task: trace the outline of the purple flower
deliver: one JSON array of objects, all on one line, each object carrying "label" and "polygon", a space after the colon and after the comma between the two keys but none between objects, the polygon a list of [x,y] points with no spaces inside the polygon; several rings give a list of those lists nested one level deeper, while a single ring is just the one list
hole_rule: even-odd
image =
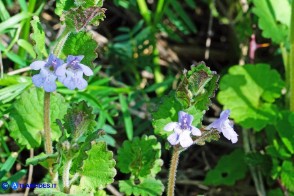
[{"label": "purple flower", "polygon": [[66,87],[72,90],[76,88],[80,90],[85,89],[88,85],[86,80],[83,77],[83,73],[87,76],[93,75],[93,71],[87,66],[80,63],[80,61],[85,57],[81,55],[79,56],[75,56],[69,55],[67,58],[67,62],[61,66],[57,69],[56,74],[58,77],[59,81],[63,83]]},{"label": "purple flower", "polygon": [[62,63],[63,65],[63,61],[56,57],[52,54],[50,54],[47,62],[45,61],[36,61],[34,62],[30,65],[31,69],[36,70],[40,70],[40,73],[33,76],[32,79],[33,82],[35,86],[39,87],[43,87],[46,92],[52,92],[56,90],[56,85],[55,80],[57,79],[57,75],[56,77],[55,73],[57,69]]},{"label": "purple flower", "polygon": [[205,128],[207,130],[211,129],[212,128],[216,129],[220,132],[229,140],[231,140],[232,143],[236,143],[238,140],[238,135],[234,130],[232,124],[228,118],[230,114],[230,110],[226,110],[222,112],[221,111],[220,118],[216,120]]},{"label": "purple flower", "polygon": [[181,110],[178,114],[178,122],[172,122],[165,125],[164,130],[170,132],[170,131],[174,131],[167,139],[171,145],[176,145],[180,143],[181,146],[185,148],[186,148],[192,145],[193,143],[193,141],[190,135],[192,132],[192,135],[196,136],[200,136],[201,135],[201,131],[197,128],[191,125],[193,120],[193,116],[186,113],[182,111]]}]

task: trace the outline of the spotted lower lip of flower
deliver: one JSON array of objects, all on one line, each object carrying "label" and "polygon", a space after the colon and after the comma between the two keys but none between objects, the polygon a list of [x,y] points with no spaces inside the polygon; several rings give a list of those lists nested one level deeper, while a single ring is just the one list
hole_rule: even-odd
[{"label": "spotted lower lip of flower", "polygon": [[178,114],[178,122],[171,122],[166,125],[165,124],[164,130],[169,132],[174,131],[174,133],[170,134],[167,139],[171,145],[175,145],[180,144],[183,148],[187,148],[193,144],[193,141],[190,135],[199,136],[201,136],[201,131],[197,128],[192,125],[193,117],[193,116],[189,114],[182,111],[181,110]]},{"label": "spotted lower lip of flower", "polygon": [[56,71],[56,75],[58,76],[58,80],[63,83],[66,87],[72,90],[76,89],[77,87],[80,91],[86,88],[88,84],[86,80],[83,78],[83,74],[87,76],[89,76],[93,75],[93,71],[87,66],[83,64],[80,63],[84,56],[80,55],[81,56],[75,56],[69,55],[67,59],[67,62],[59,67]]},{"label": "spotted lower lip of flower", "polygon": [[55,82],[57,78],[55,72],[60,65],[64,62],[52,54],[50,54],[48,59],[46,63],[46,61],[35,61],[30,65],[31,69],[36,70],[40,70],[40,73],[33,76],[32,79],[33,82],[35,86],[39,87],[43,87],[43,89],[47,92],[52,92],[56,90],[56,84]]},{"label": "spotted lower lip of flower", "polygon": [[236,143],[238,140],[238,135],[234,130],[232,125],[229,119],[228,118],[230,114],[230,110],[226,110],[222,112],[221,111],[220,118],[216,120],[205,128],[207,130],[213,129],[217,129],[219,132],[223,133],[224,137],[226,137],[229,141],[230,139],[232,143]]}]

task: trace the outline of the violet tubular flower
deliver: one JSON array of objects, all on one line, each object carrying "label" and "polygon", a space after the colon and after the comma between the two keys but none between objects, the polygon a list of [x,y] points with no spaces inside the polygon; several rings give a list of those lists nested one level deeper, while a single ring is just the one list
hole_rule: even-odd
[{"label": "violet tubular flower", "polygon": [[205,128],[207,130],[211,129],[212,128],[216,129],[220,132],[223,133],[224,137],[226,137],[229,141],[230,139],[232,143],[236,143],[238,140],[238,135],[234,130],[232,124],[228,118],[230,114],[230,110],[226,110],[222,112],[221,111],[220,118],[216,120]]},{"label": "violet tubular flower", "polygon": [[86,88],[88,84],[86,80],[82,77],[84,73],[87,77],[93,75],[93,71],[87,66],[79,62],[85,57],[83,55],[77,56],[75,56],[69,55],[65,64],[62,65],[57,69],[56,74],[58,77],[59,81],[63,83],[66,87],[72,90],[76,89],[77,87],[80,91]]},{"label": "violet tubular flower", "polygon": [[63,63],[63,61],[52,54],[50,54],[47,62],[45,61],[36,61],[34,62],[30,65],[31,69],[36,70],[40,70],[40,73],[33,76],[32,79],[33,82],[35,86],[39,87],[43,87],[46,92],[52,92],[56,90],[56,85],[55,80],[56,82],[57,77],[55,73],[58,67],[62,65]]},{"label": "violet tubular flower", "polygon": [[181,110],[178,114],[178,122],[172,122],[165,125],[164,130],[170,132],[170,131],[174,131],[167,139],[171,145],[176,145],[180,143],[180,145],[184,148],[186,148],[192,145],[193,143],[193,141],[190,135],[191,134],[195,136],[201,136],[201,131],[197,128],[192,125],[192,122],[194,117],[191,115],[182,111]]}]

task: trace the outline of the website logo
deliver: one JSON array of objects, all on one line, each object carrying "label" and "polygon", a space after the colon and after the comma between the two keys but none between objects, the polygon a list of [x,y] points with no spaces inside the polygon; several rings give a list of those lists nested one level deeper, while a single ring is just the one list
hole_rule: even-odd
[{"label": "website logo", "polygon": [[6,182],[2,182],[2,184],[1,185],[3,190],[7,190],[9,188],[9,184]]}]

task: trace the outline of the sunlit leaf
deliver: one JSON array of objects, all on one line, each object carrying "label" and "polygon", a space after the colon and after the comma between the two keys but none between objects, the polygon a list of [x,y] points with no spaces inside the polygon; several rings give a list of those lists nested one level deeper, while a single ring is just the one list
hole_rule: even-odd
[{"label": "sunlit leaf", "polygon": [[284,86],[284,84],[279,73],[275,70],[270,69],[270,66],[266,64],[260,64],[252,65],[248,64],[243,66],[234,66],[229,69],[229,73],[222,78],[220,82],[220,90],[218,97],[219,102],[224,105],[224,109],[231,109],[231,117],[245,128],[253,128],[258,131],[265,127],[268,124],[273,124],[277,117],[277,108],[271,103],[281,96],[281,91]]},{"label": "sunlit leaf", "polygon": [[[41,143],[43,131],[44,130],[43,125],[44,117],[43,119],[44,92],[42,89],[36,88],[32,88],[27,91],[21,94],[20,98],[13,104],[13,109],[10,114],[11,120],[9,123],[9,128],[10,134],[20,145],[25,146],[29,149],[32,148],[39,147]],[[51,93],[50,108],[50,118],[51,122],[50,125],[52,133],[52,137],[53,141],[57,140],[60,137],[61,133],[56,123],[56,119],[62,119],[67,109],[67,105],[63,97],[57,93]]]}]

